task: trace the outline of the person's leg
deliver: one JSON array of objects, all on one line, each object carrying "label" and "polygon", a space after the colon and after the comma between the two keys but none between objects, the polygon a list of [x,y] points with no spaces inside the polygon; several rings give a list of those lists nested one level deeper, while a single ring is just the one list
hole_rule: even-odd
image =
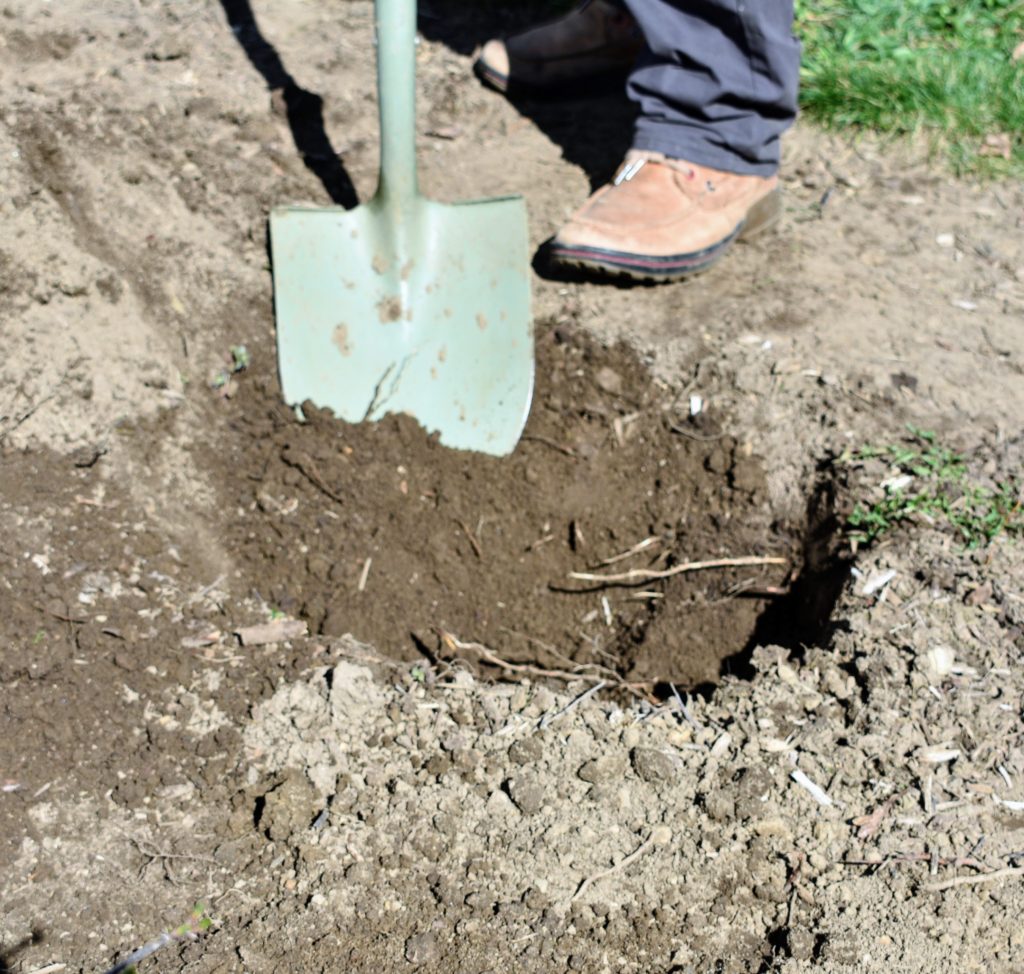
[{"label": "person's leg", "polygon": [[483,81],[502,92],[555,90],[569,87],[600,75],[616,73],[625,76],[644,45],[638,27],[623,5],[622,0],[583,0],[565,15],[508,38],[488,41],[478,52],[474,62],[474,71]]},{"label": "person's leg", "polygon": [[771,224],[780,211],[777,184],[780,136],[795,118],[800,46],[792,35],[792,0],[626,0],[649,45],[629,79],[628,92],[640,109],[632,149],[613,182],[593,195],[551,242],[550,257],[555,263],[652,280],[675,280],[711,267],[740,236],[748,236]]},{"label": "person's leg", "polygon": [[648,43],[629,79],[627,91],[640,110],[635,130],[633,148],[652,151],[727,172],[767,176],[778,168],[780,136],[795,120],[800,47],[792,33],[793,0],[626,0]]}]

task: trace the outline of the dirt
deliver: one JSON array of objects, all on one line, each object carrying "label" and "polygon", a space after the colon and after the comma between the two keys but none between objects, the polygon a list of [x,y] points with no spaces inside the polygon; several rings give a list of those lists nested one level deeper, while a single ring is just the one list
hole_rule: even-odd
[{"label": "dirt", "polygon": [[[797,540],[772,526],[761,469],[751,450],[698,414],[696,418],[624,348],[604,350],[582,335],[538,321],[538,387],[521,448],[508,460],[445,449],[407,416],[353,427],[307,405],[302,424],[281,403],[276,383],[247,383],[232,403],[232,443],[216,457],[224,472],[223,505],[246,513],[228,526],[225,541],[248,582],[276,609],[308,620],[311,631],[331,638],[350,633],[398,659],[439,651],[438,629],[483,643],[508,662],[607,667],[632,679],[675,681],[688,687],[717,680],[721,660],[745,648],[766,602],[747,590],[776,586],[800,569]],[[625,589],[573,578],[572,573],[609,574],[621,569],[668,571],[699,551],[702,558],[773,555],[785,563],[677,575],[655,590],[640,581]],[[685,630],[672,623],[682,614],[689,622]],[[637,556],[620,558],[640,542]]]},{"label": "dirt", "polygon": [[[266,224],[270,206],[299,201],[350,206],[373,191],[377,153],[370,4],[190,0],[48,5],[8,0],[0,10],[0,184],[0,316],[5,352],[0,368],[0,971],[102,970],[206,904],[212,928],[143,962],[154,971],[933,971],[1019,968],[1024,764],[1022,554],[1010,538],[971,552],[945,527],[920,520],[855,553],[839,529],[844,512],[892,473],[882,461],[852,465],[840,458],[862,444],[896,442],[913,423],[967,454],[971,479],[987,486],[1022,473],[1024,259],[1021,186],[953,180],[918,147],[828,136],[801,125],[785,143],[786,216],[779,231],[685,286],[609,287],[533,274],[539,387],[524,441],[505,461],[446,451],[405,416],[351,427],[309,408],[303,424],[278,400]],[[424,190],[442,200],[524,193],[536,248],[616,165],[628,140],[630,107],[615,88],[560,100],[508,103],[470,78],[472,45],[532,14],[437,2],[421,9],[419,146]],[[782,562],[605,585],[572,577],[743,556],[778,556]],[[240,645],[238,629],[282,618],[304,621],[308,634],[268,645]]]}]

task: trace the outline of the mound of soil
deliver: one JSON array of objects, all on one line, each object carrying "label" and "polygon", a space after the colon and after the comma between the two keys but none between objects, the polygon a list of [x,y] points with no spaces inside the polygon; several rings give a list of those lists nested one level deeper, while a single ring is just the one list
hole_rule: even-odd
[{"label": "mound of soil", "polygon": [[[230,456],[221,458],[226,506],[241,513],[229,527],[230,548],[261,596],[280,610],[307,618],[312,629],[329,637],[348,633],[401,657],[436,648],[438,628],[487,645],[509,661],[539,660],[546,666],[601,664],[639,679],[670,680],[690,686],[718,678],[721,661],[747,646],[765,600],[733,595],[778,585],[788,573],[785,564],[708,571],[616,587],[570,577],[570,572],[619,573],[639,568],[663,571],[685,561],[763,555],[795,557],[794,539],[771,527],[760,464],[746,445],[680,415],[681,407],[626,348],[603,348],[580,335],[553,328],[539,340],[539,386],[522,445],[507,459],[445,449],[408,416],[392,416],[373,424],[347,424],[307,404],[301,423],[281,404],[275,383],[257,381],[239,397]],[[638,553],[607,564],[642,543]]]}]

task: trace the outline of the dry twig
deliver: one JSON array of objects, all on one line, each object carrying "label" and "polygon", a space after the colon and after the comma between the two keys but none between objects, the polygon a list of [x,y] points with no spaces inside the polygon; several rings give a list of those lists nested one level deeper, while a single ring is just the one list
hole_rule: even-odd
[{"label": "dry twig", "polygon": [[601,560],[598,564],[603,567],[607,567],[631,557],[644,551],[653,545],[659,544],[662,539],[658,536],[649,536],[627,550],[608,558]]},{"label": "dry twig", "polygon": [[316,488],[327,497],[339,504],[345,505],[344,498],[334,491],[326,484],[313,460],[308,454],[286,447],[281,453],[281,458],[285,464],[295,469],[301,474]]},{"label": "dry twig", "polygon": [[610,675],[603,666],[604,676],[586,672],[584,667],[577,671],[552,669],[524,663],[512,663],[501,658],[490,649],[482,644],[474,642],[464,642],[445,630],[439,628],[435,630],[450,652],[462,651],[476,654],[485,662],[511,673],[555,679],[567,682],[579,680],[596,684],[617,686],[647,700],[646,691],[650,689],[648,684],[626,682],[619,677]]},{"label": "dry twig", "polygon": [[991,872],[968,876],[961,876],[940,882],[931,884],[924,888],[929,892],[940,892],[954,887],[970,885],[978,885],[1024,875],[1024,867],[1007,867]]},{"label": "dry twig", "polygon": [[665,570],[633,569],[623,573],[606,575],[590,573],[576,572],[569,573],[569,577],[576,580],[596,582],[604,585],[617,584],[627,585],[640,584],[653,579],[663,579],[684,573],[710,569],[767,565],[783,565],[788,563],[788,559],[775,556],[747,556],[743,557],[684,562]]},{"label": "dry twig", "polygon": [[576,460],[578,456],[574,450],[542,435],[530,434],[525,434],[520,437],[520,441],[529,442],[536,442],[555,450],[560,453]]},{"label": "dry twig", "polygon": [[465,535],[471,546],[474,553],[479,561],[483,559],[482,549],[480,543],[465,523],[460,519],[455,519],[456,523]]},{"label": "dry twig", "polygon": [[372,556],[369,556],[364,562],[357,585],[357,591],[361,592],[365,591],[366,586],[369,573],[372,562]]},{"label": "dry twig", "polygon": [[581,896],[594,883],[615,873],[628,866],[653,847],[657,846],[666,845],[671,838],[671,833],[668,827],[662,825],[654,828],[648,838],[635,850],[607,869],[587,877],[582,880],[574,894],[569,899],[570,904]]}]

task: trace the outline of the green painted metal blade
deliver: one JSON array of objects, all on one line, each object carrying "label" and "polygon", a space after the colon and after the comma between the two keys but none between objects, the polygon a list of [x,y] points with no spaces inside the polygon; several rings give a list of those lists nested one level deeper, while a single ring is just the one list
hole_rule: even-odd
[{"label": "green painted metal blade", "polygon": [[534,371],[526,213],[521,197],[447,205],[404,194],[399,203],[382,196],[354,210],[282,208],[271,213],[271,236],[280,377],[285,401],[295,405],[307,399],[353,423],[389,413],[408,412],[447,446],[501,455],[512,451],[525,423],[532,395]]}]

